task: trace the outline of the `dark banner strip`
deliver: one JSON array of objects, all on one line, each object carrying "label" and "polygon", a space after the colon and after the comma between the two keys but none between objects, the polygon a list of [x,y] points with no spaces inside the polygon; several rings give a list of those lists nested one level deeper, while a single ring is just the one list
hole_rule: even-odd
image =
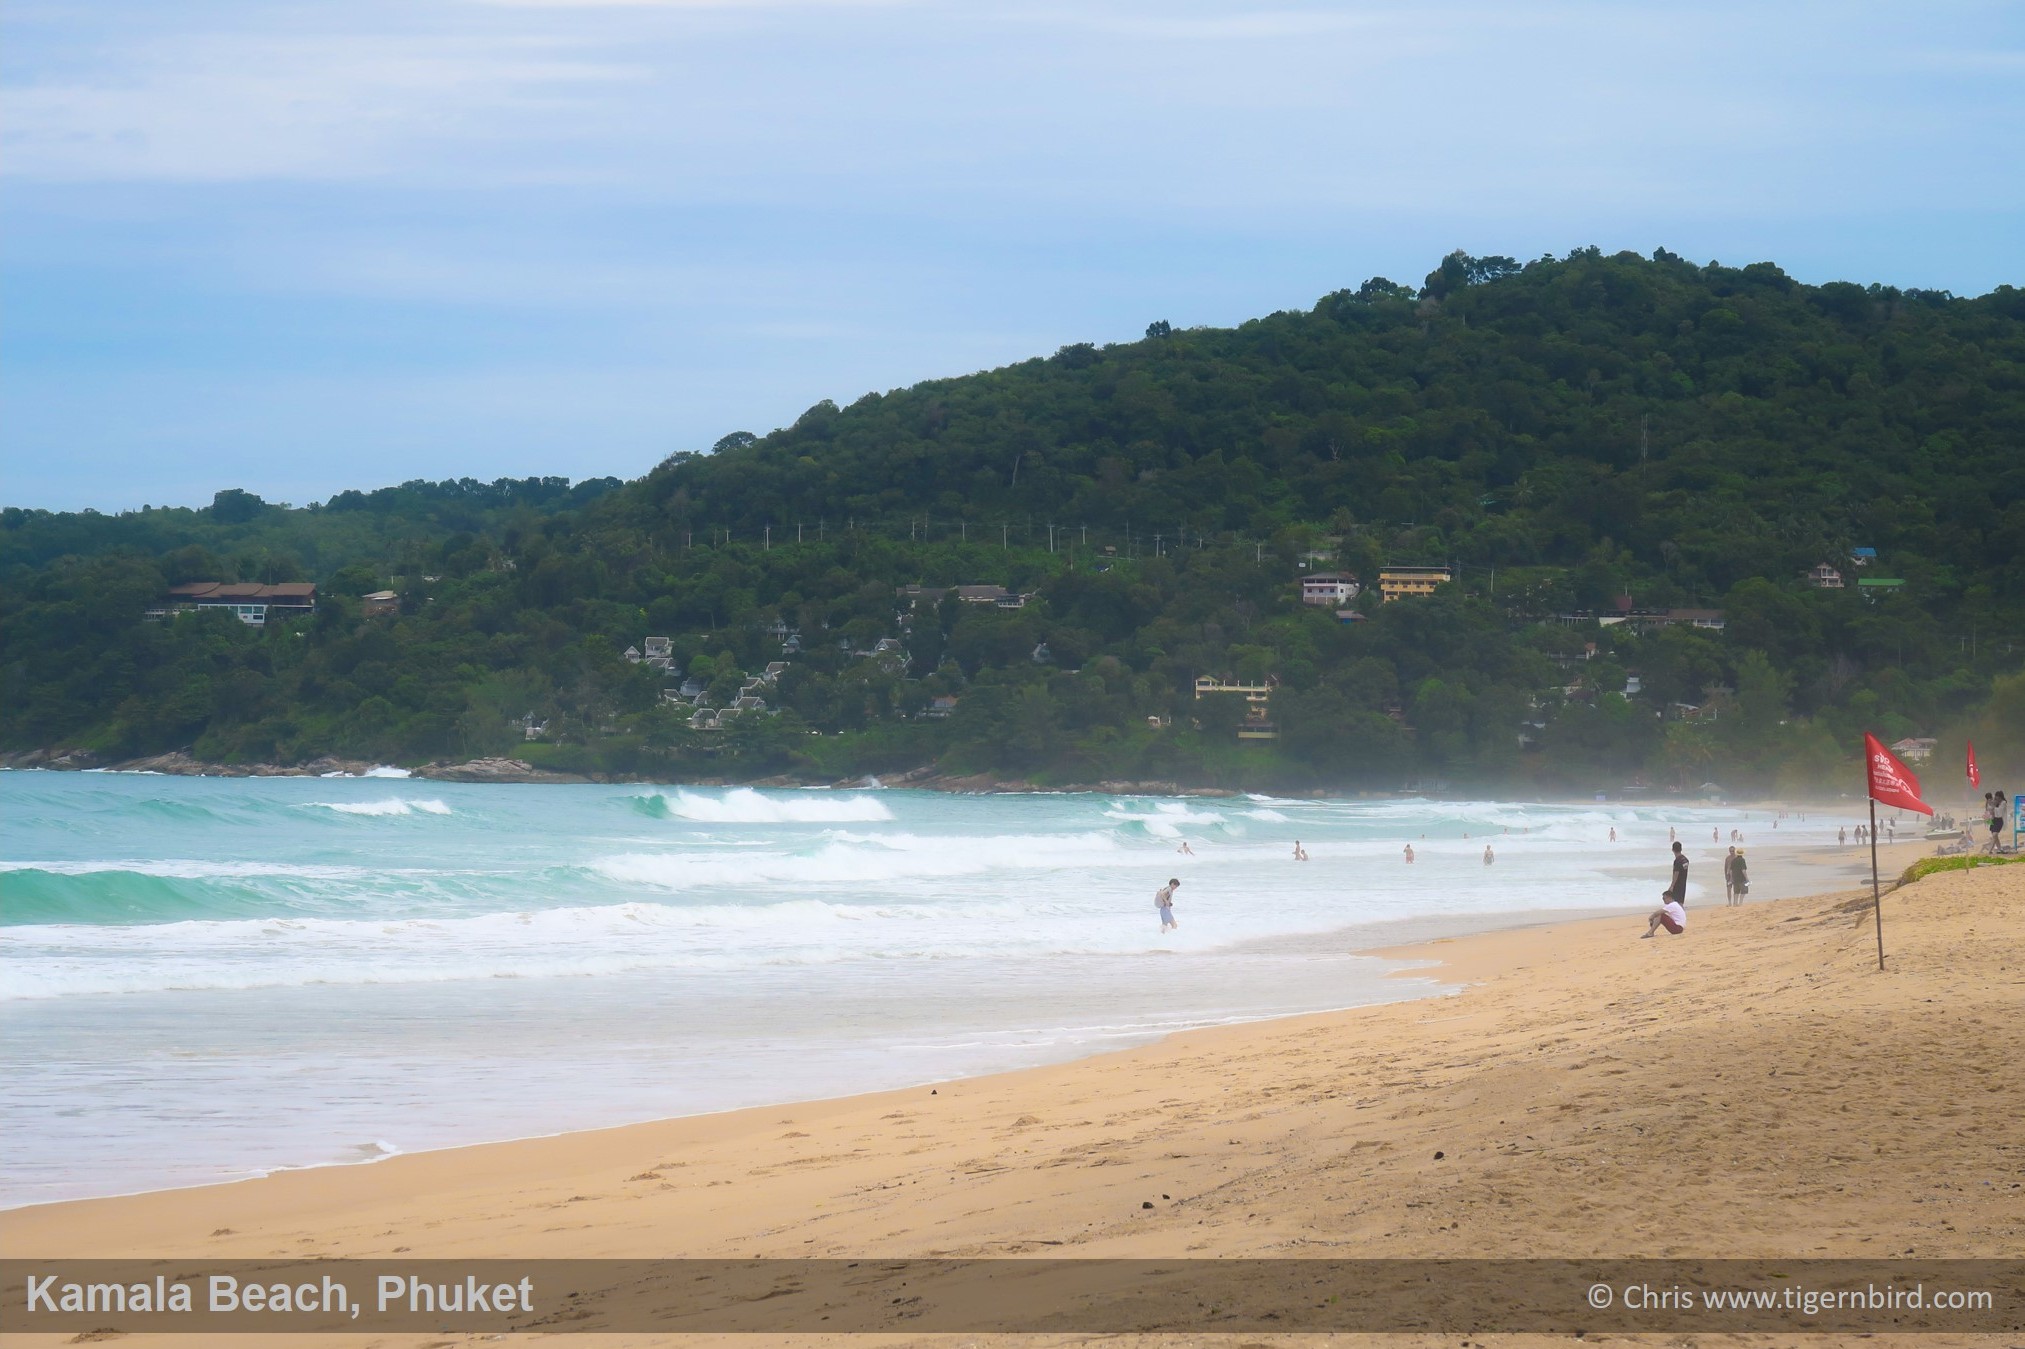
[{"label": "dark banner strip", "polygon": [[359,1332],[976,1333],[1326,1332],[1573,1333],[2025,1333],[2025,1261],[1679,1260],[610,1260],[387,1260],[322,1261],[0,1261],[0,1320],[13,1332],[355,1333]]}]

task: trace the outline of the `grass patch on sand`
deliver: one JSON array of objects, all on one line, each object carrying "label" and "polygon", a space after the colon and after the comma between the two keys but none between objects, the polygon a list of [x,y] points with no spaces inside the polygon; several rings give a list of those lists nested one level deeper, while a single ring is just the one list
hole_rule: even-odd
[{"label": "grass patch on sand", "polygon": [[2025,859],[2015,856],[1965,855],[1961,856],[1924,858],[1914,863],[1902,873],[1898,884],[1904,886],[1938,873],[1970,870],[1981,866],[2006,865]]}]

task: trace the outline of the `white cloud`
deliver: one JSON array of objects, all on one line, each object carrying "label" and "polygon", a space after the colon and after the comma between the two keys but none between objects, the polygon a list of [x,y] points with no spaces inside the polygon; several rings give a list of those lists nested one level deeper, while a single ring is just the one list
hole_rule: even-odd
[{"label": "white cloud", "polygon": [[500,130],[496,119],[510,112],[536,112],[588,96],[588,90],[643,79],[645,70],[624,60],[587,58],[556,41],[496,36],[345,34],[305,35],[215,34],[163,39],[90,76],[12,85],[0,95],[8,176],[35,179],[229,180],[278,177],[351,178],[381,174],[403,162],[425,162],[446,146],[488,140]]}]

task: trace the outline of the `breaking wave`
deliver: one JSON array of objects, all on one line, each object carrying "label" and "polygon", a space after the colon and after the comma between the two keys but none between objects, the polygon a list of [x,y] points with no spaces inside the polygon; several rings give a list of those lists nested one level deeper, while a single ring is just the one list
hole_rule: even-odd
[{"label": "breaking wave", "polygon": [[346,815],[374,817],[403,816],[418,813],[445,816],[455,813],[446,803],[438,799],[413,800],[397,798],[366,802],[311,802],[306,804],[313,808],[327,809]]},{"label": "breaking wave", "polygon": [[736,788],[720,796],[679,789],[674,794],[659,793],[633,798],[637,809],[650,816],[716,824],[839,823],[891,821],[895,816],[884,803],[866,796],[834,796],[805,793],[766,794],[751,788]]}]

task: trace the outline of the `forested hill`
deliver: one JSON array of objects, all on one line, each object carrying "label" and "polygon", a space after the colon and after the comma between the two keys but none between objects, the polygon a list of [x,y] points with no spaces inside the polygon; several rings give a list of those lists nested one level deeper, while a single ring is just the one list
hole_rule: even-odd
[{"label": "forested hill", "polygon": [[[206,758],[300,759],[331,751],[404,760],[499,752],[596,772],[828,775],[926,764],[1075,781],[1157,778],[1253,786],[1379,786],[1474,781],[1568,787],[1825,782],[1849,763],[1857,731],[1977,739],[1985,757],[2025,750],[2025,293],[2007,286],[1980,298],[1840,283],[1804,287],[1768,263],[1738,269],[1585,250],[1528,264],[1454,254],[1416,288],[1379,279],[1231,330],[1150,328],[1145,338],[808,410],[792,427],[674,456],[635,483],[494,503],[439,524],[410,509],[395,529],[333,525],[376,509],[358,492],[301,511],[260,506],[223,549],[198,535],[248,511],[240,493],[168,530],[161,511],[86,518],[9,510],[0,521],[6,746],[80,745],[110,756],[189,746]],[[291,569],[325,584],[316,615],[257,631],[215,613],[144,624],[146,600],[192,575],[269,580]],[[1297,599],[1305,568],[1375,579],[1386,563],[1451,564],[1458,579],[1424,599],[1355,601],[1359,622]],[[688,675],[718,709],[781,652],[783,626],[801,636],[759,713],[707,730],[661,694]],[[1274,681],[1274,740],[1237,740],[1241,699],[1191,695],[1201,674]],[[999,584],[1032,598],[1020,609],[945,600],[896,609],[896,585]],[[1568,622],[1629,598],[1637,610],[1719,609],[1722,625]],[[651,635],[671,638],[672,674],[621,659]],[[402,592],[400,614],[366,619],[356,596],[386,586]],[[1846,574],[1843,589],[1815,589],[1804,575],[1823,563]]]},{"label": "forested hill", "polygon": [[2025,361],[2025,293],[2008,287],[1978,299],[1843,283],[1802,287],[1771,265],[1699,268],[1662,252],[1655,260],[1585,254],[1531,264],[1451,256],[1419,292],[1381,279],[1233,329],[1151,330],[1146,341],[1100,349],[1081,344],[1002,370],[811,409],[792,427],[746,445],[734,436],[713,455],[675,455],[634,499],[658,518],[745,529],[822,518],[894,519],[907,513],[1102,523],[1115,531],[1268,534],[1292,520],[1423,528],[1414,550],[1486,565],[1584,564],[1608,541],[1631,568],[1708,595],[1749,576],[1786,577],[1856,544],[1901,550],[1972,573],[2025,565]]}]

